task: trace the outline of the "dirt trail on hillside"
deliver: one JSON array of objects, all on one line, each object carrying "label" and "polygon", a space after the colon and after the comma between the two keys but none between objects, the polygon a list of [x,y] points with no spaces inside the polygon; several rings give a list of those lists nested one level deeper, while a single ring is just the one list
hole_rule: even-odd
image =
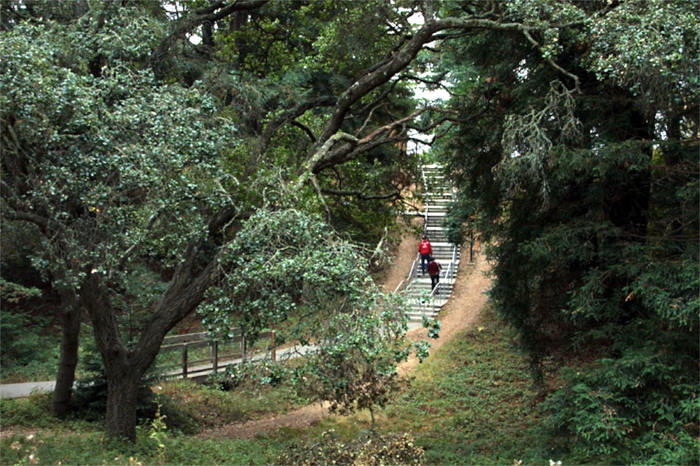
[{"label": "dirt trail on hillside", "polygon": [[[474,266],[467,264],[468,258],[463,255],[452,297],[443,308],[438,318],[442,324],[439,340],[428,339],[426,329],[419,328],[409,332],[408,337],[413,341],[429,340],[432,346],[431,352],[436,351],[460,331],[476,324],[481,311],[487,300],[485,293],[491,284],[490,280],[485,274],[490,269],[482,254],[476,254]],[[231,424],[202,432],[197,437],[203,439],[220,437],[237,438],[252,438],[260,434],[269,434],[281,428],[301,428],[316,424],[329,415],[327,405],[314,404],[291,412],[273,417],[236,424]],[[407,275],[416,254],[418,241],[414,238],[406,235],[400,244],[391,268],[385,276],[383,286],[386,291],[394,291],[398,285]],[[399,366],[399,373],[404,375],[409,373],[419,362],[413,355],[409,360]]]}]

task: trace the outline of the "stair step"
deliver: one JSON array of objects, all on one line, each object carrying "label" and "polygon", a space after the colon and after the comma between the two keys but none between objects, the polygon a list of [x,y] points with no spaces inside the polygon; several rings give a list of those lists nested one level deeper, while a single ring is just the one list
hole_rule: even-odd
[{"label": "stair step", "polygon": [[[423,165],[423,174],[426,202],[425,209],[421,214],[425,219],[424,232],[431,242],[435,259],[442,265],[443,271],[452,270],[456,275],[459,265],[460,249],[448,242],[443,226],[449,206],[454,203],[454,189],[447,181],[442,166],[437,164]],[[420,273],[421,265],[418,261],[418,274],[410,277],[404,292],[412,311],[405,313],[411,322],[422,322],[423,316],[430,318],[435,318],[451,296],[455,280],[452,274],[450,279],[441,276],[436,296],[430,297],[432,286],[429,276]]]}]

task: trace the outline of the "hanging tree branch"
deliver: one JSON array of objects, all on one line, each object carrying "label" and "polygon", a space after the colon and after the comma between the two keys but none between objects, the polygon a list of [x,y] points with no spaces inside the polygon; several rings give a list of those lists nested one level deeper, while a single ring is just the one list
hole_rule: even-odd
[{"label": "hanging tree branch", "polygon": [[[409,65],[426,44],[434,40],[436,33],[446,30],[487,30],[510,31],[525,33],[539,28],[518,23],[506,23],[478,17],[464,18],[451,17],[439,20],[429,20],[407,41],[398,48],[388,57],[369,69],[367,73],[342,93],[335,104],[332,114],[317,141],[309,153],[307,165],[312,173],[317,173],[327,167],[350,160],[350,153],[361,153],[353,150],[369,138],[380,134],[385,127],[379,129],[361,140],[340,146],[337,150],[331,150],[331,146],[325,146],[339,130],[352,106],[375,89],[384,84]],[[558,25],[558,27],[564,27],[569,25]],[[415,112],[412,117],[418,116]]]},{"label": "hanging tree branch", "polygon": [[330,189],[326,188],[322,188],[321,191],[324,194],[338,196],[351,197],[349,196],[355,197],[361,200],[378,200],[395,199],[400,197],[402,195],[398,191],[393,193],[385,194],[368,195],[360,191],[347,191]]}]

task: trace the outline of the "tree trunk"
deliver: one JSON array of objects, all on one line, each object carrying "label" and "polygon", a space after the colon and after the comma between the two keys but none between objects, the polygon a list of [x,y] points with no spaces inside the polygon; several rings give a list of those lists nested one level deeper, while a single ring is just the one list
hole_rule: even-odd
[{"label": "tree trunk", "polygon": [[92,273],[81,288],[81,299],[91,318],[96,342],[106,369],[108,392],[105,426],[107,436],[113,438],[126,438],[132,441],[136,441],[136,432],[138,392],[142,376],[150,366],[158,354],[165,334],[195,309],[203,299],[203,295],[216,273],[218,262],[218,256],[211,259],[207,266],[196,275],[191,271],[199,250],[198,244],[194,243],[190,246],[185,254],[186,260],[178,266],[169,286],[152,317],[143,329],[133,351],[128,349],[122,340],[117,318],[108,296],[108,290],[99,273]]},{"label": "tree trunk", "polygon": [[137,394],[142,371],[135,370],[131,351],[123,344],[116,316],[108,296],[108,290],[98,273],[93,273],[83,285],[81,295],[82,301],[89,313],[93,327],[95,339],[105,367],[108,387],[108,392],[105,425],[107,436],[113,438],[126,438],[132,441],[136,441],[136,418]]},{"label": "tree trunk", "polygon": [[79,296],[72,290],[62,290],[60,294],[63,311],[62,322],[62,335],[60,347],[60,357],[52,403],[52,413],[59,418],[65,418],[69,412],[72,392],[78,360],[79,338],[81,323]]},{"label": "tree trunk", "polygon": [[[128,365],[124,367],[112,367],[108,371],[108,393],[106,410],[105,427],[107,436],[113,438],[126,438],[132,442],[136,441],[137,408],[138,400],[138,391],[141,379],[140,374]],[[115,366],[114,361],[109,361],[110,366]],[[122,366],[118,362],[116,366]]]}]

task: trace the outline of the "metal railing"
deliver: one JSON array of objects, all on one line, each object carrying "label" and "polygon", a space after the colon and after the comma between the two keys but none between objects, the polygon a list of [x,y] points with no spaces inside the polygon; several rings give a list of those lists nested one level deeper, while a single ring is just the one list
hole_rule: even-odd
[{"label": "metal railing", "polygon": [[[408,288],[413,279],[417,276],[417,269],[420,262],[420,254],[417,254],[417,258],[413,262],[407,278],[401,281],[398,285],[394,291],[395,294],[403,290]],[[408,283],[408,285],[405,284]]]},{"label": "metal railing", "polygon": [[453,251],[452,260],[447,265],[444,275],[444,280],[440,280],[432,291],[431,290],[430,298],[435,298],[448,299],[450,292],[450,287],[454,284],[456,273],[456,262],[457,248],[453,246]]},{"label": "metal railing", "polygon": [[[444,272],[440,280],[430,292],[420,292],[411,297],[412,308],[426,316],[429,312],[431,316],[444,304],[438,301],[446,301],[449,297],[456,278],[459,249],[456,245],[451,245],[451,258],[443,268]],[[429,202],[431,196],[426,194],[426,201],[422,215],[424,220],[423,231],[424,235],[431,231],[441,230],[442,226],[428,226],[432,218],[437,216],[444,217],[444,208],[438,204],[440,198],[449,198],[453,200],[457,197],[455,190],[446,186],[440,179],[431,178],[424,166],[422,170],[423,185],[426,192],[433,191],[436,198],[435,209]],[[418,254],[406,279],[402,280],[396,288],[395,292],[414,290],[416,286],[415,280],[420,262],[420,254]],[[430,217],[434,210],[437,215]]]}]

